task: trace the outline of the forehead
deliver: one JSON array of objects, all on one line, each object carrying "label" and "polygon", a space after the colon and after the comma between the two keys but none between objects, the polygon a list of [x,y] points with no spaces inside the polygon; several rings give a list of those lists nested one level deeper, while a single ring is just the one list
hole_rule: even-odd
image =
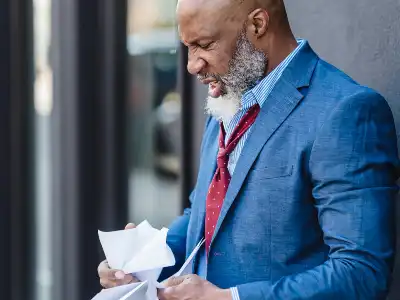
[{"label": "forehead", "polygon": [[233,8],[229,1],[217,0],[205,0],[201,1],[191,0],[182,0],[178,2],[177,15],[180,36],[183,41],[189,41],[204,38],[210,38],[219,34],[225,28],[229,28],[239,19],[235,17]]}]

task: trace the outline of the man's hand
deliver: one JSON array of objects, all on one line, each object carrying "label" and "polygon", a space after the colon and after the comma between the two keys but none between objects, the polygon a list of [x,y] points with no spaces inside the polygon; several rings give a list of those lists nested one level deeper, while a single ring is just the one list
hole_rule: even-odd
[{"label": "man's hand", "polygon": [[[119,270],[114,270],[110,268],[107,262],[108,261],[104,261],[102,262],[101,262],[98,268],[98,273],[100,280],[100,284],[105,288],[110,288],[122,285],[131,284],[129,283],[137,282],[138,280],[130,274],[123,274],[125,273]],[[126,225],[125,229],[131,229],[136,227],[134,224],[130,223],[131,224]]]},{"label": "man's hand", "polygon": [[188,275],[186,276],[177,277],[169,279],[166,283],[166,288],[158,291],[158,296],[160,300],[210,300],[208,299],[217,300],[232,300],[231,290],[227,289],[225,290],[219,288],[207,281],[203,279],[196,275]]}]

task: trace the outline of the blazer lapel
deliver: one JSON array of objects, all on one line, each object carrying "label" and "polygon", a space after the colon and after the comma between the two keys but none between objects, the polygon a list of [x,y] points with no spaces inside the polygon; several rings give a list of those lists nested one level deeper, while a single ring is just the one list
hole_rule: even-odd
[{"label": "blazer lapel", "polygon": [[251,167],[264,146],[273,134],[288,117],[302,99],[303,95],[299,92],[298,88],[308,86],[318,58],[308,45],[307,43],[288,66],[275,86],[262,108],[250,132],[240,156],[230,183],[221,211],[213,237],[213,241],[221,227],[223,221],[239,192]]}]

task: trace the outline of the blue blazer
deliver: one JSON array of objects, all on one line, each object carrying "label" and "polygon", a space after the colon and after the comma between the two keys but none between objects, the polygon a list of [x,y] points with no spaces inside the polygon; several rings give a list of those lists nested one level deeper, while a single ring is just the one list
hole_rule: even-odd
[{"label": "blue blazer", "polygon": [[[240,299],[322,299],[384,299],[388,291],[393,264],[395,243],[395,201],[398,190],[396,183],[399,167],[395,127],[391,111],[384,98],[374,91],[359,85],[343,73],[319,58],[307,44],[290,63],[262,108],[245,144],[231,181],[214,234],[208,261],[207,280],[222,288],[238,287]],[[197,183],[190,198],[192,206],[169,227],[168,242],[177,260],[177,266],[163,270],[162,278],[174,274],[204,235],[205,204],[207,191],[216,167],[219,128],[217,120],[208,119],[201,147],[201,159]]]}]

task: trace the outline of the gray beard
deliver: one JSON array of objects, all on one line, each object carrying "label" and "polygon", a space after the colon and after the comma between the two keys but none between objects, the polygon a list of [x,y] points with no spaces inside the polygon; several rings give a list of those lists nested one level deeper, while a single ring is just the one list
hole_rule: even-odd
[{"label": "gray beard", "polygon": [[216,76],[223,82],[226,93],[217,98],[208,97],[206,103],[206,112],[217,119],[228,123],[240,109],[242,96],[245,92],[257,84],[258,81],[264,77],[265,70],[267,63],[267,58],[264,53],[254,48],[250,41],[248,40],[244,31],[239,34],[235,52],[229,64],[229,70],[227,74],[223,76]]}]

